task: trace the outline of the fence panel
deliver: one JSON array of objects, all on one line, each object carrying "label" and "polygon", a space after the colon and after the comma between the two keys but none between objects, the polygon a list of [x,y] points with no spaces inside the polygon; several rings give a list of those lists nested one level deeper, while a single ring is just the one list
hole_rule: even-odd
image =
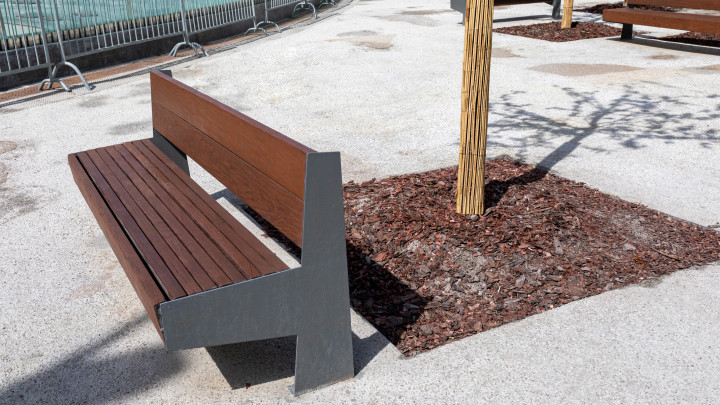
[{"label": "fence panel", "polygon": [[52,16],[57,43],[60,49],[60,62],[55,65],[48,78],[41,83],[40,88],[46,83],[50,86],[55,82],[60,83],[68,91],[64,83],[56,78],[57,71],[64,66],[73,69],[87,88],[91,88],[78,68],[69,60],[127,45],[182,34],[184,33],[179,0],[52,0],[44,2],[44,14]]},{"label": "fence panel", "polygon": [[182,19],[185,25],[184,41],[177,44],[170,53],[171,56],[175,56],[179,48],[184,45],[192,47],[197,54],[199,49],[207,55],[204,49],[198,44],[190,41],[188,35],[193,34],[247,20],[253,20],[253,28],[257,27],[256,20],[254,0],[180,0],[181,6]]},{"label": "fence panel", "polygon": [[0,75],[15,74],[26,70],[44,67],[50,67],[50,58],[46,41],[45,16],[40,5],[40,0],[23,2],[15,0],[0,0]]}]

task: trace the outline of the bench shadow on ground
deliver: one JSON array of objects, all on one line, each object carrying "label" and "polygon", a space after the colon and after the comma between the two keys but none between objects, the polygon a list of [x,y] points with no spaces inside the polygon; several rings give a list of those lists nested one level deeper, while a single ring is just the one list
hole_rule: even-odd
[{"label": "bench shadow on ground", "polygon": [[[708,96],[700,106],[695,96],[663,96],[643,94],[633,90],[632,85],[625,84],[623,93],[609,101],[597,92],[583,92],[570,88],[562,88],[567,107],[551,107],[541,111],[533,110],[533,98],[524,91],[516,91],[501,95],[498,102],[490,104],[491,123],[488,130],[488,150],[500,148],[514,151],[511,159],[529,162],[534,150],[543,149],[552,150],[533,169],[521,175],[504,181],[490,180],[486,185],[486,208],[495,207],[512,185],[525,185],[540,180],[560,162],[581,148],[600,155],[609,155],[619,149],[641,150],[659,141],[668,144],[693,142],[706,149],[720,147],[720,129],[710,124],[720,119],[720,95]],[[604,132],[609,141],[603,146],[583,144],[589,137]],[[492,133],[504,135],[493,137]],[[557,139],[563,142],[557,146]]]},{"label": "bench shadow on ground", "polygon": [[[353,332],[353,349],[355,374],[359,373],[390,343],[395,344],[400,333],[408,326],[415,322],[422,313],[425,301],[382,266],[367,258],[360,248],[348,243],[347,247],[351,302],[353,309],[371,323],[378,330],[363,339]],[[237,389],[294,376],[295,360],[295,336],[232,344],[207,348],[209,354],[231,387]],[[217,200],[224,199],[232,205],[239,215],[246,216],[267,235],[282,246],[291,256],[300,261],[302,250],[229,190],[224,189],[210,195]],[[365,304],[369,298],[373,303],[369,308]],[[407,302],[417,308],[407,308]],[[377,288],[380,284],[385,287]]]},{"label": "bench shadow on ground", "polygon": [[703,54],[716,56],[720,56],[720,48],[716,47],[664,40],[651,35],[636,34],[631,41],[626,41],[616,37],[608,38],[609,41],[625,42],[656,48],[663,49],[686,52],[690,53]]},{"label": "bench shadow on ground", "polygon": [[[296,340],[295,335],[281,338],[239,343],[205,348],[232,389],[242,389],[261,384],[295,376],[295,358]],[[356,333],[352,334],[354,361],[354,371],[357,376],[389,343],[378,331],[365,338],[360,338]]]},{"label": "bench shadow on ground", "polygon": [[[127,396],[147,390],[169,379],[184,370],[184,364],[179,352],[167,352],[158,339],[155,346],[139,348],[130,352],[115,353],[123,346],[121,341],[140,327],[151,328],[147,315],[143,314],[104,337],[79,349],[67,357],[49,362],[38,371],[19,380],[3,385],[0,391],[0,404],[31,403],[63,404],[80,403],[100,404],[120,401]],[[44,353],[43,356],[51,357],[53,353]]]}]

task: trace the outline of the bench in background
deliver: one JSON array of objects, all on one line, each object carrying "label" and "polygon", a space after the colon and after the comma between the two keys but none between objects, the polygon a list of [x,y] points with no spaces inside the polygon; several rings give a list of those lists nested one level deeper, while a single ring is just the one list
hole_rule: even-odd
[{"label": "bench in background", "polygon": [[716,0],[628,0],[627,7],[615,9],[605,9],[603,15],[603,20],[607,22],[622,23],[623,27],[621,39],[627,40],[632,38],[633,24],[641,25],[720,35],[720,16],[664,11],[649,10],[637,8],[634,6],[658,6],[662,7],[720,11],[720,1]]}]

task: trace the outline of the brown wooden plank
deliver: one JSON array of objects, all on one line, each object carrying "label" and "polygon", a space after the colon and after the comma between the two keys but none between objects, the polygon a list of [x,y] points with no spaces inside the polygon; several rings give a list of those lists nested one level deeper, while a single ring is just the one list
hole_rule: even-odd
[{"label": "brown wooden plank", "polygon": [[[154,128],[165,136],[172,134],[168,138],[175,146],[184,151],[194,151],[194,160],[198,162],[218,180],[300,247],[302,243],[302,229],[303,201],[298,197],[272,180],[211,138],[207,136],[158,103],[152,102]],[[276,161],[275,157],[267,160]]]},{"label": "brown wooden plank", "polygon": [[[134,218],[140,230],[152,245],[152,249],[159,255],[188,295],[201,292],[214,286],[211,280],[196,280],[187,269],[185,263],[178,257],[176,252],[180,249],[181,244],[172,238],[172,233],[153,210],[146,208],[144,211],[132,197],[121,181],[117,178],[112,170],[96,150],[89,150],[87,154],[99,171],[99,173],[117,195],[119,202]],[[164,286],[165,279],[158,279],[160,285]],[[139,248],[141,253],[145,252],[147,247]],[[111,205],[114,211],[122,209]],[[168,239],[175,245],[170,246]],[[155,228],[157,224],[161,229]],[[116,167],[115,171],[120,171]],[[151,269],[155,268],[151,265]]]},{"label": "brown wooden plank", "polygon": [[[299,198],[303,198],[306,154],[313,150],[295,141],[235,110],[165,75],[151,71],[151,91],[153,103],[158,103],[234,153],[240,158],[284,187]],[[181,146],[182,150],[204,167],[204,161],[194,156],[196,148],[184,150]],[[172,141],[172,133],[160,132]],[[215,174],[212,170],[208,170],[211,174]],[[155,114],[153,120],[155,124]]]},{"label": "brown wooden plank", "polygon": [[[158,182],[156,177],[148,172],[143,166],[128,150],[125,144],[107,148],[110,154],[145,197],[158,211],[171,228],[199,263],[204,263],[206,259],[215,263],[209,268],[204,268],[217,285],[224,285],[248,279],[215,243],[204,230],[199,227],[194,217],[176,202],[174,197],[167,192]],[[222,274],[215,274],[216,270]]]},{"label": "brown wooden plank", "polygon": [[[282,268],[275,267],[252,247],[245,243],[243,238],[234,231],[235,225],[245,229],[236,221],[230,222],[234,225],[228,224],[226,219],[222,218],[189,187],[181,178],[186,178],[191,183],[195,183],[183,173],[171,173],[171,168],[157,158],[148,150],[149,157],[145,155],[141,149],[146,149],[137,141],[125,144],[128,152],[132,154],[151,176],[155,177],[159,185],[191,216],[193,220],[218,246],[242,272],[247,279],[274,272],[288,268],[281,262]],[[200,193],[207,195],[201,188]],[[256,241],[250,234],[251,240]],[[236,239],[239,243],[232,243]],[[154,148],[154,144],[149,146]]]},{"label": "brown wooden plank", "polygon": [[127,207],[130,201],[146,216],[152,226],[151,231],[155,231],[155,236],[149,238],[153,243],[156,236],[162,238],[171,249],[158,252],[165,261],[176,258],[182,263],[186,272],[175,273],[176,279],[182,282],[179,278],[187,275],[199,285],[201,292],[218,287],[203,267],[209,266],[212,260],[202,263],[198,262],[176,234],[172,226],[165,221],[161,213],[148,201],[144,197],[127,175],[109,154],[108,148],[99,148],[94,151],[105,166],[100,166],[92,155],[95,162],[112,187],[118,187],[121,191],[118,196]]},{"label": "brown wooden plank", "polygon": [[720,10],[720,1],[716,0],[629,0],[627,5],[638,5],[657,6],[675,8],[680,8],[704,10]]},{"label": "brown wooden plank", "polygon": [[[223,249],[227,252],[238,251],[249,260],[252,265],[256,266],[259,275],[264,275],[287,269],[289,267],[264,245],[255,238],[252,234],[195,182],[183,172],[148,140],[130,142],[127,146],[128,150],[132,153],[148,167],[152,167],[152,172],[168,190],[172,195],[185,197],[183,204],[193,204],[209,221],[203,228],[212,233],[214,240],[223,242]],[[142,157],[148,159],[143,162]],[[242,267],[242,263],[236,262]]]},{"label": "brown wooden plank", "polygon": [[156,329],[163,339],[163,336],[155,308],[159,303],[167,301],[167,298],[155,281],[153,277],[133,245],[115,218],[75,154],[70,154],[67,159],[75,181],[110,245]]},{"label": "brown wooden plank", "polygon": [[619,23],[651,26],[682,30],[715,34],[720,34],[720,16],[701,15],[658,11],[627,8],[621,8],[617,9],[608,9],[604,10],[603,18],[605,21]]},{"label": "brown wooden plank", "polygon": [[133,217],[99,171],[86,152],[77,153],[77,157],[96,186],[102,196],[133,244],[144,259],[158,283],[168,297],[173,299],[185,296],[187,292],[178,281],[139,226],[135,217]]}]

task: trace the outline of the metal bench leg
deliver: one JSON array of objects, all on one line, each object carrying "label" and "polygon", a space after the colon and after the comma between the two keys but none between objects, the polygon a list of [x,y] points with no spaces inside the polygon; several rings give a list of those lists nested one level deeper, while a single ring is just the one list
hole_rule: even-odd
[{"label": "metal bench leg", "polygon": [[295,383],[295,395],[353,377],[354,371],[350,322],[350,308],[340,157],[338,152],[319,153],[315,152],[307,155],[303,235],[302,270],[301,286],[297,286],[301,293],[298,323]]},{"label": "metal bench leg", "polygon": [[621,40],[631,40],[633,35],[633,24],[623,24],[622,32],[621,36]]},{"label": "metal bench leg", "polygon": [[561,11],[561,1],[563,0],[555,0],[553,1],[553,5],[552,18],[555,20],[559,20],[562,18]]}]

